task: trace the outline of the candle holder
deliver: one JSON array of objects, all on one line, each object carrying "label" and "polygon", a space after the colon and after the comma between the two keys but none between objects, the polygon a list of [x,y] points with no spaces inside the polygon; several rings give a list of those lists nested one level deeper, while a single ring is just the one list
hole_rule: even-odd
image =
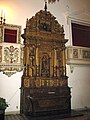
[{"label": "candle holder", "polygon": [[0,25],[5,24],[6,19],[4,18],[3,20],[3,17],[0,17]]},{"label": "candle holder", "polygon": [[4,25],[6,20],[6,19],[4,17],[3,22]]},{"label": "candle holder", "polygon": [[4,23],[3,22],[3,17],[0,17],[0,24]]}]

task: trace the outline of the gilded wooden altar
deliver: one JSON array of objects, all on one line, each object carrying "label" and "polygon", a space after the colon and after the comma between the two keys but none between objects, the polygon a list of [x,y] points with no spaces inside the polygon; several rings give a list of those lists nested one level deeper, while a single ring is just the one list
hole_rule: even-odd
[{"label": "gilded wooden altar", "polygon": [[26,21],[26,27],[24,30],[24,34],[22,34],[22,38],[24,39],[24,70],[22,78],[21,95],[21,113],[33,115],[41,114],[54,113],[70,112],[71,108],[70,99],[71,98],[70,93],[70,89],[68,86],[68,78],[66,75],[66,67],[65,48],[65,44],[68,40],[64,38],[64,30],[63,26],[61,26],[53,15],[45,8],[45,10],[41,10],[34,15],[36,16],[34,16]]}]

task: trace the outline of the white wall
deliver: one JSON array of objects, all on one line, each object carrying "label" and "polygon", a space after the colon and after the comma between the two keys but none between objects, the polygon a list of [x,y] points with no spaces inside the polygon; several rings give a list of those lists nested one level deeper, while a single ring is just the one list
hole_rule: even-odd
[{"label": "white wall", "polygon": [[6,110],[6,112],[17,111],[21,110],[20,109],[20,94],[21,80],[22,72],[19,72],[15,74],[10,77],[7,76],[1,73],[0,74],[0,97],[2,97],[6,98],[7,103],[8,101],[9,106]]},{"label": "white wall", "polygon": [[[6,22],[6,23],[10,24],[14,24],[21,25],[22,27],[22,34],[25,27],[26,23],[26,18],[30,18],[35,15],[35,13],[42,9],[44,9],[44,0],[12,0],[0,0],[0,11],[2,8],[4,12],[5,10]],[[82,19],[89,22],[90,24],[90,11],[89,7],[90,3],[90,0],[60,0],[60,2],[59,3],[51,4],[48,5],[48,9],[57,19],[62,26],[62,24],[64,25],[65,33],[65,38],[69,38],[69,43],[68,41],[67,45],[71,45],[70,36],[69,25],[67,24],[67,20],[66,16],[68,12],[70,14],[72,15],[78,19]],[[79,66],[75,67],[73,73],[70,72],[70,69],[68,65],[67,67],[67,74],[69,77],[69,86],[72,87],[72,107],[73,109],[80,108],[84,108],[85,106],[90,107],[90,93],[89,95],[90,86],[89,88],[90,82],[90,66],[86,67]],[[15,111],[19,111],[20,109],[20,92],[21,80],[22,72],[14,74],[10,77],[8,77],[5,75],[1,73],[0,74],[0,96],[5,97],[9,103],[10,105],[6,112]],[[18,106],[18,109],[15,107]]]},{"label": "white wall", "polygon": [[90,74],[89,76],[90,72],[90,66],[74,66],[73,74],[72,72],[71,74],[70,67],[68,64],[67,69],[67,73],[69,77],[69,85],[71,88],[71,96],[72,94],[71,103],[72,109],[81,109],[79,108],[86,109],[84,108],[89,107],[90,109]]}]

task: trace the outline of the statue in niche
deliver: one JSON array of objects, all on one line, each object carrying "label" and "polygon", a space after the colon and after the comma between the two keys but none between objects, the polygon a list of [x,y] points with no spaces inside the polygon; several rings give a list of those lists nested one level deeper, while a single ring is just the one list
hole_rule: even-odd
[{"label": "statue in niche", "polygon": [[43,76],[48,77],[50,72],[50,59],[48,55],[46,53],[44,56],[43,54],[42,61],[42,65],[41,76]]},{"label": "statue in niche", "polygon": [[33,45],[31,48],[30,46],[30,51],[29,55],[32,56],[36,55],[35,54],[35,49]]}]

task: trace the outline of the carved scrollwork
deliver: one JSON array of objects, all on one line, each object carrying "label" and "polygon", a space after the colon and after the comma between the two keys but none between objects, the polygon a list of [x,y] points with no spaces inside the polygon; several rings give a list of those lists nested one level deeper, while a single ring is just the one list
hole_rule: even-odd
[{"label": "carved scrollwork", "polygon": [[5,47],[4,50],[4,59],[6,63],[17,63],[18,61],[19,53],[19,49],[18,48],[14,48],[14,46],[9,46],[11,47]]},{"label": "carved scrollwork", "polygon": [[27,25],[27,30],[31,32],[32,31],[41,31],[44,32],[42,31],[51,32],[57,34],[64,34],[64,31],[63,26],[60,25],[56,19],[56,17],[54,17],[48,10],[47,12],[42,10],[41,10],[34,15],[36,16],[34,16],[30,19],[28,20],[27,18],[27,23],[26,27]]},{"label": "carved scrollwork", "polygon": [[51,32],[51,28],[49,24],[43,23],[42,23],[39,25],[39,29],[40,31],[44,31]]},{"label": "carved scrollwork", "polygon": [[88,59],[90,59],[90,50],[84,50],[82,51],[83,55],[83,58]]},{"label": "carved scrollwork", "polygon": [[81,47],[71,46],[69,47],[67,47],[66,51],[67,55],[67,59],[66,57],[67,61],[66,60],[67,64],[74,65],[90,65],[90,48]]},{"label": "carved scrollwork", "polygon": [[78,58],[78,49],[73,49],[73,58]]}]

